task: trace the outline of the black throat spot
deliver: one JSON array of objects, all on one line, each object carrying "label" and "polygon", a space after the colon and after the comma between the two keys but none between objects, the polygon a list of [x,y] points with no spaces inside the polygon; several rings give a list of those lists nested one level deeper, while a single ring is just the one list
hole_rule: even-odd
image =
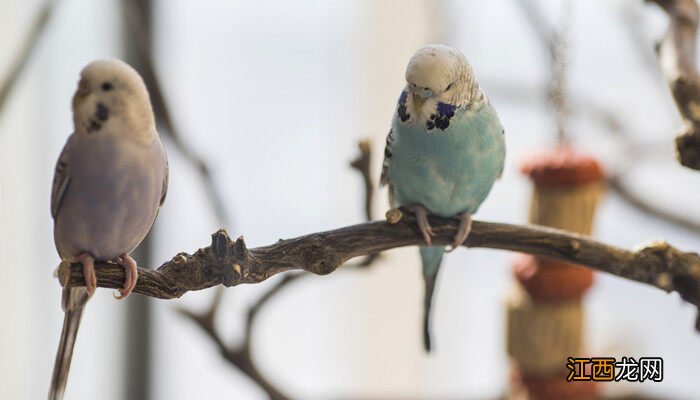
[{"label": "black throat spot", "polygon": [[106,122],[109,118],[109,110],[103,103],[99,102],[96,105],[96,109],[94,114],[88,121],[87,132],[91,133],[99,131],[102,127],[104,122]]},{"label": "black throat spot", "polygon": [[102,128],[102,124],[97,121],[93,118],[90,118],[88,121],[87,131],[88,133],[92,133],[98,131]]},{"label": "black throat spot", "polygon": [[109,110],[103,103],[99,102],[96,105],[95,117],[100,121],[104,122],[108,120],[109,116]]},{"label": "black throat spot", "polygon": [[436,114],[431,114],[430,120],[426,121],[426,126],[427,130],[431,130],[435,128],[445,131],[450,125],[450,120],[455,114],[457,108],[455,105],[439,102],[436,108]]},{"label": "black throat spot", "polygon": [[407,106],[406,106],[408,94],[406,90],[402,91],[402,92],[400,96],[397,110],[399,117],[402,122],[406,122],[410,119],[410,115],[407,111]]}]

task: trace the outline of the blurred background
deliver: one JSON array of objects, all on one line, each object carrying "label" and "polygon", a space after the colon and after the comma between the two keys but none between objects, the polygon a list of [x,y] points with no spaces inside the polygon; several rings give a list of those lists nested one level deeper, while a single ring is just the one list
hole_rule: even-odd
[{"label": "blurred background", "polygon": [[[356,142],[365,136],[372,140],[374,181],[378,180],[384,141],[403,81],[405,65],[413,52],[427,42],[441,42],[463,50],[505,126],[508,153],[506,171],[477,215],[478,220],[525,223],[532,184],[517,169],[527,152],[554,145],[558,122],[565,121],[568,139],[600,160],[608,174],[619,174],[632,195],[670,211],[690,224],[699,219],[700,175],[676,163],[671,140],[681,122],[652,50],[669,21],[657,7],[634,0],[567,2],[548,0],[336,0],[180,1],[52,0],[45,25],[0,110],[0,302],[0,399],[39,399],[46,395],[61,325],[60,288],[52,273],[60,260],[54,249],[49,203],[54,164],[72,128],[70,102],[81,68],[94,59],[119,56],[142,70],[144,44],[171,116],[171,126],[160,127],[170,159],[170,190],[148,243],[136,257],[141,265],[157,266],[181,251],[191,252],[210,243],[209,235],[224,225],[233,237],[244,235],[249,247],[364,221],[362,179],[347,165],[357,154]],[[421,347],[420,324],[423,289],[416,248],[392,250],[367,269],[343,268],[326,277],[305,276],[282,288],[257,314],[249,351],[263,377],[291,399],[497,399],[508,390],[512,366],[506,351],[506,299],[513,286],[511,253],[481,249],[461,250],[447,255],[439,280],[433,318],[435,353],[426,356]],[[210,337],[177,309],[205,312],[216,291],[191,292],[174,301],[151,300],[136,295],[118,303],[105,289],[97,292],[84,314],[66,395],[73,399],[120,399],[266,399],[266,391],[224,358]],[[695,311],[674,294],[601,274],[585,299],[585,354],[600,356],[664,357],[663,383],[607,383],[600,386],[606,396],[641,394],[667,399],[700,399],[696,367],[700,357],[700,338],[693,329]],[[669,222],[634,207],[614,191],[609,191],[597,212],[593,235],[600,241],[627,248],[661,238],[684,250],[699,250],[700,230]],[[0,79],[9,76],[47,2],[0,0]],[[246,311],[283,276],[264,283],[225,290],[216,317],[216,330],[233,349],[245,340]],[[560,120],[548,93],[553,81],[548,35],[554,30],[565,40],[566,95],[570,112]],[[222,208],[212,207],[211,188],[202,180],[196,157],[206,160]],[[388,207],[385,189],[376,194],[373,209],[379,217]],[[146,29],[139,38],[125,10],[136,11]]]}]

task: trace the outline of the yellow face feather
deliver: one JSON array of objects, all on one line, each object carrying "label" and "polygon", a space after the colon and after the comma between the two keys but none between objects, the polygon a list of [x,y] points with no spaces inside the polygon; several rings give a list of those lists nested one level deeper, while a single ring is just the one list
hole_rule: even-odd
[{"label": "yellow face feather", "polygon": [[148,92],[140,75],[129,65],[119,60],[111,59],[92,62],[82,70],[80,80],[72,101],[73,116],[76,133],[91,134],[112,127],[116,129],[110,129],[113,133],[125,135],[141,140],[152,139],[155,134],[155,122]]},{"label": "yellow face feather", "polygon": [[416,111],[420,112],[420,111],[425,103],[425,99],[421,96],[415,93],[413,95],[413,106]]}]

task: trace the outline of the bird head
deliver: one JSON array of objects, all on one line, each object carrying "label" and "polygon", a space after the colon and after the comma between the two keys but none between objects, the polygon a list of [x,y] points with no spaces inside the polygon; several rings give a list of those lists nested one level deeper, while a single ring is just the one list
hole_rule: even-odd
[{"label": "bird head", "polygon": [[95,61],[87,65],[82,71],[80,80],[72,102],[73,116],[76,132],[89,134],[98,133],[107,125],[119,124],[117,131],[122,134],[142,139],[150,137],[155,134],[155,122],[148,92],[140,75],[130,66],[121,60],[113,59]]},{"label": "bird head", "polygon": [[462,105],[469,102],[472,94],[476,89],[471,68],[463,54],[456,49],[443,45],[436,45],[430,44],[420,49],[413,55],[408,64],[405,76],[407,83],[407,89],[412,98],[414,108],[419,112],[424,104],[431,100],[457,105]]}]

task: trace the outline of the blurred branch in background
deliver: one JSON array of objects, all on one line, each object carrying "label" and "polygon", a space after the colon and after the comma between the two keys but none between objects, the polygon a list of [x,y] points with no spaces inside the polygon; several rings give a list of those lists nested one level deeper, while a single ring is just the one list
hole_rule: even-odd
[{"label": "blurred branch in background", "polygon": [[549,103],[555,117],[555,122],[557,142],[560,145],[566,145],[569,141],[569,134],[567,125],[570,113],[567,97],[568,45],[568,35],[572,18],[572,8],[571,1],[567,0],[562,4],[563,10],[559,29],[552,30],[551,39],[549,42],[551,81],[548,90]]},{"label": "blurred branch in background", "polygon": [[16,57],[13,61],[5,77],[0,84],[0,112],[2,112],[11,93],[15,85],[19,80],[21,73],[25,71],[26,66],[49,21],[59,0],[48,0],[43,3],[36,17]]},{"label": "blurred branch in background", "polygon": [[[642,6],[638,7],[632,6],[619,7],[620,14],[622,21],[622,26],[628,33],[631,45],[634,46],[640,60],[649,77],[660,84],[663,84],[663,80],[659,79],[661,75],[660,70],[655,54],[654,49],[648,44],[653,40],[650,36],[650,31],[647,26],[645,18],[646,14],[646,9]],[[628,0],[631,1],[639,1],[637,0]]]},{"label": "blurred branch in background", "polygon": [[547,104],[552,110],[555,120],[555,128],[559,145],[568,143],[567,121],[569,116],[569,106],[567,100],[568,94],[566,88],[567,69],[568,65],[567,40],[572,18],[572,5],[570,0],[564,1],[560,27],[555,30],[547,20],[541,7],[537,5],[536,0],[518,0],[519,5],[535,34],[542,45],[547,48],[550,62],[550,81],[547,93]]},{"label": "blurred branch in background", "polygon": [[[649,215],[658,219],[692,231],[700,235],[700,221],[693,219],[689,216],[663,204],[657,204],[629,188],[624,179],[625,170],[614,173],[609,173],[606,179],[609,188],[613,190],[620,198],[646,215]],[[627,171],[634,167],[634,163],[643,157],[656,155],[659,144],[653,144],[646,146],[634,142],[632,134],[619,119],[616,115],[602,106],[589,101],[586,108],[592,113],[591,117],[599,121],[610,133],[614,134],[623,141],[623,147],[622,155],[627,158]]]},{"label": "blurred branch in background", "polygon": [[[126,46],[130,63],[140,72],[149,90],[159,132],[168,136],[178,150],[197,170],[218,223],[222,226],[230,226],[229,216],[218,188],[215,184],[207,163],[186,144],[173,119],[165,97],[161,82],[158,78],[154,61],[152,28],[153,20],[152,9],[154,4],[149,0],[122,0],[122,8],[127,39]],[[150,350],[152,346],[151,319],[152,310],[147,301],[130,302],[129,325],[127,331],[129,347],[137,350],[129,353],[126,376],[130,376],[128,390],[129,398],[149,398],[149,393],[151,365]],[[151,232],[136,250],[141,259],[149,263],[153,262],[152,248],[153,232]],[[213,301],[218,302],[223,293],[218,291]],[[251,374],[258,372],[251,369]]]},{"label": "blurred branch in background", "polygon": [[218,222],[224,226],[230,226],[230,218],[222,196],[213,179],[211,171],[206,161],[185,143],[182,135],[177,128],[167,103],[161,82],[158,78],[148,33],[146,29],[146,22],[135,4],[131,1],[126,1],[124,10],[127,22],[137,40],[135,44],[144,62],[143,67],[140,71],[145,81],[151,83],[148,87],[158,125],[164,128],[161,132],[168,136],[178,150],[195,168],[198,172],[206,190],[207,196],[215,213]]},{"label": "blurred branch in background", "polygon": [[657,47],[657,53],[661,67],[667,79],[677,106],[685,125],[680,135],[676,137],[677,156],[680,163],[685,166],[700,171],[700,78],[696,70],[695,53],[698,16],[698,6],[695,0],[648,0],[660,6],[670,17],[669,27],[665,36]]},{"label": "blurred branch in background", "polygon": [[[158,124],[165,129],[161,132],[170,137],[173,143],[178,150],[198,171],[206,188],[209,199],[219,222],[225,226],[229,226],[230,220],[228,213],[221,196],[213,180],[210,169],[205,160],[194,152],[191,147],[186,145],[174,123],[159,80],[156,75],[150,38],[145,17],[138,7],[138,2],[124,1],[125,17],[135,39],[132,43],[136,46],[144,62],[140,71],[145,81],[150,83],[149,87],[155,115],[158,119]],[[17,56],[13,61],[5,77],[0,84],[0,113],[3,109],[15,85],[26,68],[27,64],[59,1],[55,0],[47,0],[43,4],[24,41]]]},{"label": "blurred branch in background", "polygon": [[[204,313],[198,313],[182,308],[178,310],[181,314],[195,323],[203,330],[208,337],[214,341],[223,357],[252,380],[273,400],[284,400],[289,398],[264,377],[257,368],[251,353],[253,333],[253,327],[257,317],[266,304],[283,290],[302,277],[309,276],[309,274],[301,273],[290,273],[285,275],[261,296],[249,309],[246,315],[243,340],[241,344],[233,346],[227,346],[215,327],[215,322],[223,296],[224,287],[217,287],[215,295],[209,308]],[[371,175],[371,149],[369,140],[364,140],[359,143],[359,156],[349,164],[362,175],[365,189],[364,207],[367,220],[372,221],[372,210],[371,206],[374,194],[374,185]],[[367,255],[364,260],[352,266],[358,267],[368,267],[377,259],[378,253]]]},{"label": "blurred branch in background", "polygon": [[608,179],[608,185],[623,199],[645,213],[649,214],[676,225],[693,231],[700,234],[700,222],[688,218],[687,215],[673,212],[668,209],[664,209],[653,203],[644,199],[635,193],[621,180],[619,176],[611,175]]},{"label": "blurred branch in background", "polygon": [[253,323],[260,307],[282,287],[282,282],[289,282],[301,274],[284,276],[280,282],[259,299],[256,304],[248,312],[243,343],[237,346],[228,346],[218,332],[215,326],[215,322],[223,295],[223,290],[218,289],[208,310],[200,314],[196,314],[186,309],[178,309],[180,313],[195,322],[216,344],[222,356],[226,360],[246,375],[253,381],[273,400],[284,400],[290,398],[285,395],[271,383],[267,379],[257,368],[251,354],[251,333]]},{"label": "blurred branch in background", "polygon": [[[152,379],[153,361],[151,349],[154,343],[152,319],[153,315],[153,309],[152,298],[132,298],[127,304],[127,313],[123,331],[126,339],[126,347],[132,351],[126,352],[123,374],[126,383],[124,387],[126,399],[150,399],[150,384]],[[122,0],[120,4],[122,11],[133,8],[138,9],[140,17],[142,35],[138,36],[124,23],[120,24],[124,51],[123,58],[138,71],[143,71],[148,62],[146,57],[140,49],[140,43],[150,44],[153,39],[153,0]],[[153,227],[144,239],[133,252],[133,256],[141,263],[148,264],[155,262],[155,257],[153,253],[155,238],[158,234],[157,227]],[[146,87],[151,87],[155,85],[151,76],[143,76]]]},{"label": "blurred branch in background", "polygon": [[371,142],[367,139],[359,141],[358,146],[359,154],[350,164],[351,168],[357,170],[361,175],[363,179],[365,196],[364,202],[365,219],[370,222],[373,218],[372,206],[374,195],[375,184],[372,178],[371,163]]},{"label": "blurred branch in background", "polygon": [[[657,204],[630,190],[624,183],[625,172],[629,170],[640,157],[653,156],[651,151],[641,151],[645,147],[635,142],[636,138],[628,130],[618,116],[611,112],[612,108],[599,104],[590,99],[566,93],[571,103],[575,104],[578,112],[587,112],[593,120],[597,121],[623,141],[624,157],[628,158],[626,169],[609,175],[607,179],[608,185],[620,198],[643,213],[684,228],[700,233],[700,221],[690,219],[686,216],[661,204]],[[541,45],[549,51],[551,78],[548,94],[548,103],[553,106],[556,121],[559,141],[566,136],[565,126],[560,120],[567,117],[567,103],[563,101],[563,80],[565,76],[566,58],[562,56],[562,34],[553,29],[536,1],[532,0],[518,0],[521,9]],[[630,26],[629,30],[636,40],[641,40],[640,26]],[[529,101],[529,96],[525,96],[518,90],[506,90],[516,98]],[[697,6],[693,0],[689,0],[693,4],[688,6],[697,20]],[[639,24],[639,20],[630,17],[624,20],[625,25]],[[662,1],[669,7],[679,7],[676,1]],[[693,60],[689,68],[693,77],[697,79]],[[695,33],[693,28],[691,46],[694,55]],[[638,45],[637,49],[646,57],[645,48]],[[700,101],[697,105],[698,118],[700,118]],[[697,86],[695,93],[700,97],[700,86]],[[649,150],[658,151],[658,146],[654,145]],[[565,19],[570,18],[570,9],[565,15]],[[562,30],[568,29],[565,20]]]}]

